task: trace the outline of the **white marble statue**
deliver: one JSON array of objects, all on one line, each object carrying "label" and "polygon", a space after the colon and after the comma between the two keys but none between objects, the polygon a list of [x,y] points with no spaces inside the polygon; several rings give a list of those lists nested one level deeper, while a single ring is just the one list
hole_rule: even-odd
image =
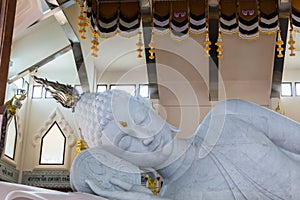
[{"label": "white marble statue", "polygon": [[[293,121],[279,114],[260,106],[239,100],[231,100],[223,102],[213,108],[200,125],[194,136],[188,139],[173,138],[172,133],[179,131],[167,123],[154,112],[149,105],[140,97],[133,97],[123,91],[108,91],[101,94],[93,94],[89,97],[82,96],[76,107],[79,125],[84,128],[83,134],[89,145],[91,151],[108,152],[143,169],[152,168],[157,171],[164,179],[164,184],[159,197],[151,197],[155,199],[164,198],[176,200],[186,199],[190,200],[209,199],[213,200],[248,199],[300,199],[300,125]],[[118,181],[124,184],[123,191],[107,190],[97,182],[86,179],[87,185],[94,193],[107,198],[120,199],[127,199],[129,194],[131,200],[140,199],[144,192],[131,191],[127,188],[134,188],[134,184],[125,183],[125,179]],[[93,108],[87,105],[91,105],[95,107],[93,121],[89,120],[87,115],[81,113],[89,113]],[[114,169],[119,166],[109,166]],[[119,177],[113,177],[114,181]]]},{"label": "white marble statue", "polygon": [[[172,135],[179,130],[168,123],[160,117],[142,97],[134,97],[125,92],[113,90],[102,93],[90,94],[83,94],[78,101],[74,102],[75,114],[83,136],[90,148],[82,152],[74,161],[71,171],[71,186],[79,192],[91,193],[89,197],[97,195],[108,199],[127,200],[244,200],[280,200],[291,200],[300,199],[300,124],[289,119],[275,112],[254,104],[239,100],[230,100],[222,102],[213,108],[202,122],[193,136],[187,139],[180,139]],[[157,171],[165,180],[159,196],[153,196],[150,191],[140,185],[139,175],[139,169]],[[3,195],[2,187],[0,182],[0,190]]]}]

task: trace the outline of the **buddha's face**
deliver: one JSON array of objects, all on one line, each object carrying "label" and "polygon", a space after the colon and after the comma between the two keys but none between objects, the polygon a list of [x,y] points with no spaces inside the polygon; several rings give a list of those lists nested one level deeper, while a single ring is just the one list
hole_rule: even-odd
[{"label": "buddha's face", "polygon": [[172,132],[179,131],[169,124],[163,119],[149,106],[147,102],[140,97],[134,97],[126,95],[112,96],[112,111],[114,119],[107,123],[102,132],[102,143],[106,145],[111,145],[121,150],[123,155],[133,163],[143,167],[153,167],[163,162],[168,157],[171,152],[173,139]]}]

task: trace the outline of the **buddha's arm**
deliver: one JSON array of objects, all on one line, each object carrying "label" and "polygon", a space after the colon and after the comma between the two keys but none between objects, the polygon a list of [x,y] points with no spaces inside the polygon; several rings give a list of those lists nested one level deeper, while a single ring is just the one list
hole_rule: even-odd
[{"label": "buddha's arm", "polygon": [[140,199],[147,200],[171,200],[169,199],[163,198],[156,196],[154,196],[152,192],[148,189],[143,186],[139,185],[133,185],[129,183],[126,183],[116,178],[112,178],[110,181],[112,184],[117,186],[123,190],[124,191],[112,191],[106,190],[99,185],[98,183],[93,180],[86,180],[86,182],[93,192],[100,196],[110,199],[123,200],[142,200]]},{"label": "buddha's arm", "polygon": [[217,115],[223,114],[228,115],[234,115],[238,118],[246,122],[250,125],[260,130],[276,145],[281,148],[294,153],[300,154],[300,124],[286,117],[271,110],[265,108],[258,105],[239,100],[230,100],[224,102],[217,106],[213,111],[212,115],[216,114]]}]

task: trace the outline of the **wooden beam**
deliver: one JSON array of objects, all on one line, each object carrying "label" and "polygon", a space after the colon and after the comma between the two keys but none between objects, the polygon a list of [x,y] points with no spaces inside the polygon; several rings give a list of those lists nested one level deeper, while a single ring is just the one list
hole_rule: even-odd
[{"label": "wooden beam", "polygon": [[[210,54],[209,63],[209,97],[210,101],[217,101],[218,99],[218,81],[219,79],[218,74],[219,64],[219,60],[217,56],[218,55],[217,51],[218,47],[215,43],[217,42],[218,36],[218,7],[209,7],[209,34],[209,38],[211,42],[209,54]],[[215,17],[211,18],[212,14]]]},{"label": "wooden beam", "polygon": [[151,8],[149,4],[149,7],[142,7],[141,9],[142,19],[143,35],[145,50],[144,48],[145,54],[147,69],[147,71],[149,87],[149,91],[150,99],[159,99],[159,95],[158,84],[157,76],[156,59],[151,59],[149,58],[150,54],[149,52],[150,48],[148,46],[151,40],[152,29],[152,25]]},{"label": "wooden beam", "polygon": [[0,106],[4,105],[6,89],[8,74],[9,63],[10,61],[11,46],[13,34],[14,21],[15,17],[16,5],[16,0],[0,0],[1,5],[0,10],[0,64]]}]

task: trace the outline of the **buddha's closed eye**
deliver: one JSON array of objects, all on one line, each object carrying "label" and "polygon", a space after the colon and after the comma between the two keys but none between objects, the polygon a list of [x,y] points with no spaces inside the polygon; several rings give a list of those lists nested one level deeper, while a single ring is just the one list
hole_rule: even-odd
[{"label": "buddha's closed eye", "polygon": [[142,110],[139,110],[133,114],[133,120],[136,125],[140,125],[145,126],[149,124],[151,122],[149,114],[149,111],[145,109],[140,109]]}]

